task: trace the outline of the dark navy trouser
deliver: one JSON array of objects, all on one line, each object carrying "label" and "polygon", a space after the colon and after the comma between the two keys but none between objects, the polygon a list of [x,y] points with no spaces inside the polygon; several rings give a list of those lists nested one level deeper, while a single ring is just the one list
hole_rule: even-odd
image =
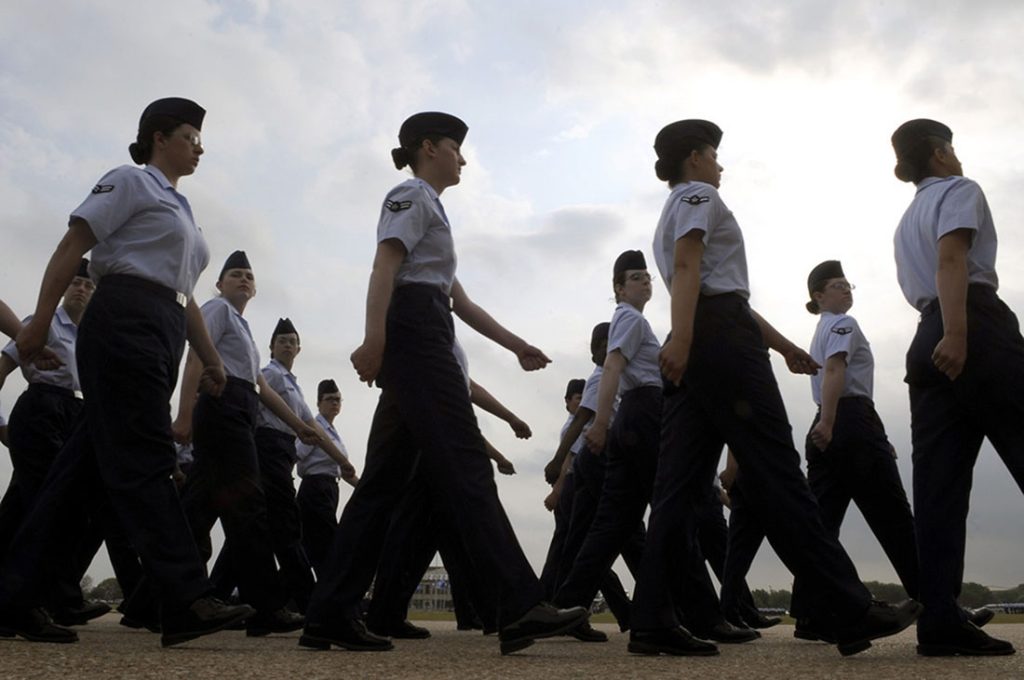
[{"label": "dark navy trouser", "polygon": [[267,502],[261,482],[260,469],[254,437],[254,424],[259,398],[252,383],[231,377],[220,397],[200,394],[193,416],[194,461],[182,493],[182,504],[205,564],[212,554],[210,531],[219,518],[223,527],[228,561],[224,566],[237,580],[241,599],[259,610],[270,613],[282,607],[287,599],[277,573],[267,512]]},{"label": "dark navy trouser", "polygon": [[[838,540],[843,519],[851,501],[855,503],[889,559],[909,597],[917,599],[919,595],[918,560],[913,516],[885,430],[871,400],[865,397],[843,397],[838,402],[832,441],[824,452],[818,449],[808,435],[805,446],[809,484],[818,501],[824,526]],[[800,578],[794,581],[791,612],[794,617],[803,618],[806,612],[806,593]],[[811,425],[812,430],[820,418],[820,412]]]},{"label": "dark navy trouser", "polygon": [[310,475],[302,478],[296,497],[296,501],[299,508],[302,528],[302,542],[306,555],[318,578],[322,576],[330,546],[338,523],[337,512],[340,496],[338,479],[331,475]]},{"label": "dark navy trouser", "polygon": [[967,310],[968,332],[968,357],[962,374],[953,382],[935,368],[930,356],[943,334],[943,322],[937,301],[924,310],[906,359],[911,408],[914,506],[920,569],[920,597],[925,609],[917,628],[922,640],[959,624],[964,616],[956,601],[963,578],[966,529],[973,470],[983,439],[987,436],[1020,488],[1024,490],[1024,345],[1017,318],[989,286],[971,284],[968,290]]},{"label": "dark navy trouser", "polygon": [[818,507],[801,470],[799,455],[793,446],[792,433],[761,333],[745,299],[736,293],[713,296],[701,296],[697,304],[689,362],[680,388],[665,394],[660,449],[643,565],[634,596],[633,623],[634,630],[657,630],[680,625],[677,615],[665,593],[677,592],[688,561],[698,553],[697,518],[709,492],[724,445],[729,444],[744,475],[744,492],[763,523],[769,540],[789,570],[807,581],[817,603],[837,625],[852,625],[864,615],[870,603],[870,595],[857,576],[854,564],[821,522]]},{"label": "dark navy trouser", "polygon": [[391,511],[403,496],[418,455],[422,455],[422,468],[467,552],[475,557],[480,572],[488,575],[497,593],[499,626],[514,621],[543,599],[542,588],[515,537],[498,499],[492,468],[472,408],[463,372],[453,356],[454,329],[448,297],[434,286],[404,285],[394,291],[388,313],[381,379],[383,387],[371,428],[364,471],[342,515],[325,572],[316,589],[306,617],[310,623],[328,624],[333,620],[358,618],[360,604],[377,567]]},{"label": "dark navy trouser", "polygon": [[174,293],[147,281],[126,276],[107,276],[101,281],[86,310],[78,331],[77,360],[85,400],[84,415],[51,467],[37,500],[14,540],[0,576],[0,606],[29,607],[41,603],[44,589],[72,538],[66,517],[88,504],[89,495],[98,487],[105,489],[121,525],[141,559],[143,567],[157,587],[164,611],[181,610],[209,591],[209,585],[171,477],[175,460],[169,407],[183,353],[186,329],[184,309],[174,301]]}]

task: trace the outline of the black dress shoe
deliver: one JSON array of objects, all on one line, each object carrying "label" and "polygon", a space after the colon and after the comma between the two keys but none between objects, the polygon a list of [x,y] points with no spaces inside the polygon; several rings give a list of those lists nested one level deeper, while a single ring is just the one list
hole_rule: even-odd
[{"label": "black dress shoe", "polygon": [[836,630],[836,638],[839,652],[844,656],[853,655],[869,648],[872,640],[896,634],[908,627],[919,617],[923,609],[921,604],[913,600],[906,600],[894,606],[884,602],[872,601],[866,613],[855,625]]},{"label": "black dress shoe", "polygon": [[111,611],[111,607],[105,603],[93,600],[90,600],[82,602],[79,606],[59,609],[51,612],[53,621],[59,625],[66,626],[85,625],[91,620],[107,614]]},{"label": "black dress shoe", "polygon": [[743,622],[749,627],[753,629],[766,629],[777,625],[782,622],[782,618],[777,616],[767,616],[759,612],[742,617]]},{"label": "black dress shoe", "polygon": [[262,637],[274,633],[287,633],[301,629],[305,623],[305,617],[286,608],[283,607],[271,613],[258,612],[246,620],[245,627],[247,637]]},{"label": "black dress shoe", "polygon": [[820,626],[815,622],[810,619],[797,619],[793,634],[795,638],[811,641],[819,641],[831,644],[836,644],[836,639],[834,633]]},{"label": "black dress shoe", "polygon": [[161,625],[162,634],[161,645],[166,647],[182,643],[195,638],[220,631],[236,622],[250,618],[255,614],[255,610],[247,605],[229,605],[213,597],[204,597],[195,601],[185,610],[163,615]]},{"label": "black dress shoe", "polygon": [[303,633],[299,640],[299,646],[320,650],[327,650],[333,645],[351,651],[388,651],[393,649],[393,643],[387,638],[376,635],[368,631],[360,619],[346,621],[333,625],[307,624]]},{"label": "black dress shoe", "polygon": [[718,648],[713,644],[697,638],[692,635],[683,626],[653,631],[631,631],[628,652],[636,654],[653,655],[664,654],[678,656],[712,656],[720,654]]},{"label": "black dress shoe", "polygon": [[158,617],[142,619],[128,614],[123,614],[119,622],[120,625],[132,629],[145,629],[153,633],[160,633],[161,629]]},{"label": "black dress shoe", "polygon": [[54,624],[48,613],[40,608],[30,609],[3,613],[0,617],[0,628],[4,633],[3,637],[12,637],[16,635],[33,642],[58,643],[73,643],[78,641],[78,637],[74,630]]},{"label": "black dress shoe", "polygon": [[376,624],[368,626],[368,629],[375,634],[382,637],[389,637],[395,639],[426,639],[431,637],[430,631],[426,628],[417,626],[413,624],[408,620],[403,621],[389,625],[384,625]]},{"label": "black dress shoe", "polygon": [[985,607],[981,607],[976,609],[965,609],[968,621],[979,628],[982,628],[994,618],[995,612]]},{"label": "black dress shoe", "polygon": [[709,640],[726,644],[737,644],[751,641],[761,637],[757,631],[746,627],[736,627],[723,619],[711,626],[699,628],[695,627],[691,629],[693,636],[703,640]]},{"label": "black dress shoe", "polygon": [[922,635],[919,629],[917,653],[923,656],[987,656],[1010,655],[1015,653],[1015,649],[1010,642],[994,638],[970,622],[965,622],[958,627],[938,635]]},{"label": "black dress shoe", "polygon": [[559,609],[547,603],[538,603],[517,620],[501,629],[499,635],[501,654],[506,655],[530,646],[535,640],[559,635],[567,632],[586,622],[589,616],[588,611],[582,607],[574,607],[566,609]]},{"label": "black dress shoe", "polygon": [[568,632],[569,635],[583,642],[608,642],[608,635],[602,631],[597,630],[592,627],[589,621],[586,621]]}]

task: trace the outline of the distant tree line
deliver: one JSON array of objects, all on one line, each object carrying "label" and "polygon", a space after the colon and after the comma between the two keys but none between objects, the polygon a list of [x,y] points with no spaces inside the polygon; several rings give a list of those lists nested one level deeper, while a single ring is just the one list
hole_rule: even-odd
[{"label": "distant tree line", "polygon": [[[965,582],[962,587],[959,603],[965,607],[977,607],[992,603],[1017,602],[1024,602],[1024,584],[1005,590],[993,590],[981,584]],[[753,589],[752,594],[758,607],[789,609],[791,591],[783,589]],[[864,583],[875,598],[895,603],[908,597],[902,585],[869,581]]]}]

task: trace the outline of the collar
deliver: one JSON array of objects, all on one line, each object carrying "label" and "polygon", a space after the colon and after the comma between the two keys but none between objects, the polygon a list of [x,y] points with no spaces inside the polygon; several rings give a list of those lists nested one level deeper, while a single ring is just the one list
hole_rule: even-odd
[{"label": "collar", "polygon": [[173,186],[159,168],[148,164],[142,169],[149,174],[159,183],[162,188],[167,189],[175,190]]},{"label": "collar", "polygon": [[269,365],[276,367],[276,369],[292,379],[293,380],[297,380],[296,376],[280,362],[274,358],[271,358]]},{"label": "collar", "polygon": [[77,326],[70,318],[70,317],[64,308],[62,306],[57,308],[55,315],[61,325],[70,327],[77,328]]},{"label": "collar", "polygon": [[960,178],[963,176],[953,175],[945,177],[928,177],[923,179],[917,186],[916,193],[919,193],[926,188],[938,183]]},{"label": "collar", "polygon": [[417,177],[416,176],[415,180],[428,194],[433,200],[439,201],[439,195],[431,185],[424,180]]}]

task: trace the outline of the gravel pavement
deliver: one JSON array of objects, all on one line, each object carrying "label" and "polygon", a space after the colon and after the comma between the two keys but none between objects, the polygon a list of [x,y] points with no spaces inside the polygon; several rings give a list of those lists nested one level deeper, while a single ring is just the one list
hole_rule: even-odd
[{"label": "gravel pavement", "polygon": [[[917,680],[1011,678],[1024,679],[1024,654],[994,658],[959,658],[931,659],[916,657],[914,629],[878,642],[870,650],[844,660],[832,646],[795,640],[792,626],[781,625],[763,632],[763,639],[743,645],[722,645],[722,656],[704,659],[635,656],[626,653],[627,634],[620,634],[613,624],[594,624],[611,635],[609,643],[585,644],[564,637],[541,641],[525,651],[506,657],[500,656],[496,639],[473,632],[456,632],[452,622],[416,622],[431,629],[433,638],[422,641],[397,641],[395,650],[387,653],[317,652],[297,647],[298,633],[259,639],[246,638],[243,632],[227,631],[163,650],[156,635],[119,626],[117,615],[110,614],[78,629],[81,641],[73,645],[38,644],[0,638],[0,680],[39,678],[69,680],[128,678],[189,678],[286,678],[290,680],[313,680],[324,678],[524,678],[531,680],[686,677],[703,679],[754,678],[855,678]],[[991,634],[1012,641],[1018,649],[1024,649],[1024,624],[990,625]]]}]

